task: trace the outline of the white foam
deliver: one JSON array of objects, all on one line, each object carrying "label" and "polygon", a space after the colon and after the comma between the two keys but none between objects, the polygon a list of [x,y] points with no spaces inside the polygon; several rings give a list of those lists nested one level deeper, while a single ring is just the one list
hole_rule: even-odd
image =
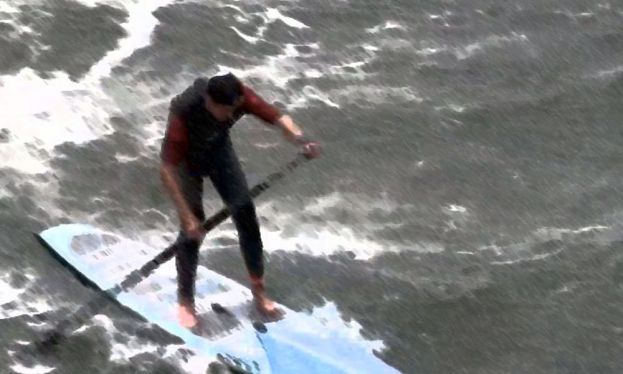
[{"label": "white foam", "polygon": [[333,192],[333,193],[323,196],[317,198],[313,201],[309,202],[304,208],[304,212],[313,214],[322,215],[326,213],[328,209],[340,207],[345,207],[352,210],[356,210],[361,215],[365,215],[372,211],[388,213],[392,213],[399,208],[413,208],[412,204],[400,204],[392,200],[387,192],[381,192],[376,200],[371,198],[354,194],[348,194]]},{"label": "white foam", "polygon": [[574,13],[568,10],[558,10],[553,12],[556,14],[561,14],[567,16],[567,17],[576,19],[581,18],[579,19],[586,18],[592,18],[595,14],[592,12],[586,12]]},{"label": "white foam", "polygon": [[491,264],[494,265],[506,265],[519,263],[524,262],[535,261],[542,260],[554,255],[558,254],[563,251],[561,250],[563,249],[559,249],[551,253],[549,253],[541,254],[532,256],[528,258],[523,258],[515,260],[499,261],[492,261]]},{"label": "white foam", "polygon": [[310,78],[319,78],[325,75],[317,69],[307,69],[309,70],[305,70],[304,73],[305,77]]},{"label": "white foam", "polygon": [[443,48],[426,47],[419,50],[416,50],[415,53],[419,55],[426,56],[433,55],[438,53],[444,50]]},{"label": "white foam", "polygon": [[[108,316],[101,314],[93,316],[91,325],[85,325],[73,332],[76,333],[81,333],[85,331],[92,325],[98,326],[102,328],[111,344],[111,351],[108,360],[117,363],[126,363],[131,362],[131,359],[141,354],[151,354],[165,360],[184,368],[186,372],[194,374],[205,373],[205,369],[209,364],[211,360],[207,358],[199,356],[193,356],[186,364],[176,352],[185,345],[181,344],[172,344],[164,347],[165,351],[164,356],[160,352],[162,346],[151,343],[147,343],[135,336],[124,332],[116,328],[112,320]],[[117,335],[123,336],[124,343],[120,343],[115,341]]]},{"label": "white foam", "polygon": [[438,106],[434,107],[435,110],[440,111],[445,110],[449,110],[458,113],[462,113],[467,109],[465,108],[467,107],[456,104],[449,104],[442,106]]},{"label": "white foam", "polygon": [[0,76],[0,99],[9,109],[0,111],[0,123],[9,130],[9,142],[0,145],[0,157],[3,161],[3,166],[10,167],[25,173],[38,173],[46,170],[45,164],[53,147],[66,141],[79,143],[95,139],[100,135],[109,131],[105,121],[108,115],[87,92],[83,91],[79,85],[71,81],[65,73],[57,73],[54,78],[46,80],[39,78],[32,69],[27,68],[20,71],[16,76]]},{"label": "white foam", "polygon": [[611,230],[611,226],[593,225],[576,229],[544,227],[538,229],[529,237],[523,242],[501,247],[495,245],[483,247],[479,250],[493,250],[498,257],[507,258],[490,262],[491,264],[498,265],[504,265],[524,262],[539,261],[562,252],[564,247],[557,248],[550,252],[544,253],[533,253],[531,250],[535,244],[542,243],[553,240],[562,240],[569,236],[580,236],[588,234],[596,234],[605,231]]},{"label": "white foam", "polygon": [[12,5],[5,1],[1,1],[3,2],[0,2],[0,12],[8,13],[12,14],[15,13],[19,13],[20,11],[17,7]]},{"label": "white foam", "polygon": [[244,40],[252,44],[256,44],[260,39],[259,37],[254,37],[246,34],[237,29],[235,26],[230,26],[231,29],[235,31],[238,36],[239,36]]},{"label": "white foam", "polygon": [[[159,346],[152,344],[147,344],[140,342],[135,336],[123,333],[115,327],[112,320],[106,315],[99,314],[92,317],[93,324],[103,328],[112,344],[110,357],[108,359],[114,362],[128,362],[129,359],[143,353],[154,353],[158,351]],[[125,344],[114,342],[114,334],[123,334],[126,340]]]},{"label": "white foam", "polygon": [[364,59],[366,60],[347,62],[343,63],[339,65],[335,65],[331,67],[331,70],[335,71],[335,68],[339,69],[348,68],[352,69],[357,70],[362,73],[361,67],[371,60],[372,59]]},{"label": "white foam", "polygon": [[348,227],[335,228],[331,231],[327,230],[319,230],[314,227],[310,227],[306,225],[300,225],[301,231],[289,238],[284,238],[280,232],[272,232],[263,230],[262,235],[266,242],[271,244],[267,250],[269,252],[273,249],[298,252],[315,256],[325,256],[350,250],[355,253],[357,259],[366,260],[370,259],[376,255],[393,250],[381,244],[361,237]]},{"label": "white foam", "polygon": [[[52,309],[47,300],[42,297],[36,298],[33,297],[25,299],[23,296],[32,283],[34,278],[33,276],[27,275],[29,279],[28,283],[22,288],[12,288],[6,279],[9,275],[5,276],[0,278],[0,319],[7,319],[19,316],[36,314],[48,311]],[[3,308],[2,305],[12,303],[11,308]]]},{"label": "white foam", "polygon": [[306,84],[301,91],[306,99],[312,99],[317,100],[322,102],[328,106],[336,108],[341,107],[337,103],[331,100],[328,95],[322,92],[315,87]]},{"label": "white foam", "polygon": [[462,213],[464,213],[468,210],[464,207],[459,205],[456,205],[452,204],[445,208],[451,212]]},{"label": "white foam", "polygon": [[[114,0],[73,0],[80,3],[82,3],[81,4],[92,8],[97,6],[100,5],[106,5],[111,6],[117,8],[124,8],[123,2],[119,0],[120,1]],[[134,1],[136,0],[132,0],[130,1]]]},{"label": "white foam", "polygon": [[[264,34],[267,29],[267,25],[280,20],[288,26],[299,29],[310,28],[301,22],[282,14],[276,8],[267,8],[267,10],[256,14],[263,19],[264,24],[258,27],[255,35],[251,35],[244,33],[234,26],[229,27],[240,37],[244,40],[252,44],[256,44],[258,41],[263,40]],[[244,13],[242,9],[236,6],[227,5],[229,6],[225,6],[234,9],[242,13],[242,15],[236,15],[235,19],[246,24],[250,21],[246,18],[249,14]]]},{"label": "white foam", "polygon": [[22,374],[45,374],[53,371],[56,368],[40,365],[36,365],[32,367],[27,367],[20,364],[15,364],[11,366],[10,365],[11,371],[12,370],[17,373]]},{"label": "white foam", "polygon": [[334,91],[330,92],[329,96],[340,105],[346,104],[373,105],[392,103],[421,103],[424,99],[415,92],[412,87],[408,86],[400,87],[395,87],[371,85],[362,85],[350,86]]},{"label": "white foam", "polygon": [[342,198],[340,194],[336,192],[330,194],[323,197],[317,199],[313,202],[305,206],[304,211],[313,214],[319,215],[326,211],[327,209],[335,207],[341,202],[342,202]]},{"label": "white foam", "polygon": [[112,69],[137,50],[149,44],[151,34],[158,21],[152,14],[157,8],[173,2],[173,0],[147,0],[124,3],[113,1],[90,1],[83,1],[84,5],[93,6],[104,3],[119,7],[125,7],[129,15],[127,21],[121,25],[127,31],[127,36],[120,41],[116,49],[108,53],[94,65],[80,82],[72,82],[64,72],[52,73],[52,78],[42,79],[35,72],[28,68],[22,69],[18,74],[0,76],[0,101],[11,110],[0,111],[0,124],[9,130],[9,141],[0,145],[0,156],[4,166],[29,174],[45,172],[54,147],[65,142],[71,142],[79,144],[91,141],[111,133],[113,129],[109,124],[109,117],[115,114],[117,109],[116,104],[102,92],[100,81],[109,75]]},{"label": "white foam", "polygon": [[618,66],[616,67],[611,69],[603,70],[598,71],[596,75],[599,78],[610,78],[618,75],[623,72],[623,66]]},{"label": "white foam", "polygon": [[278,56],[270,56],[261,64],[244,70],[222,65],[217,65],[217,74],[231,72],[242,79],[252,77],[262,80],[268,79],[276,86],[280,88],[285,88],[290,80],[300,77],[301,64],[295,59],[302,55],[296,47],[303,46],[315,49],[319,48],[318,43],[305,44],[301,45],[297,44],[288,43],[283,46],[282,51]]},{"label": "white foam", "polygon": [[374,34],[378,33],[383,30],[387,30],[398,29],[405,30],[406,28],[397,22],[389,20],[382,24],[378,25],[371,28],[366,29],[366,32]]},{"label": "white foam", "polygon": [[120,154],[116,153],[118,154],[115,154],[115,159],[120,163],[126,163],[133,162],[141,158],[137,156],[135,157],[128,156]]},{"label": "white foam", "polygon": [[456,254],[471,255],[475,255],[475,253],[474,252],[466,251],[459,251],[455,252]]},{"label": "white foam", "polygon": [[581,12],[583,13],[579,13],[575,14],[576,17],[581,18],[589,18],[594,16],[594,13],[592,12]]},{"label": "white foam", "polygon": [[226,4],[222,7],[226,8],[230,8],[233,9],[237,11],[243,15],[246,15],[246,13],[238,6],[231,4]]},{"label": "white foam", "polygon": [[24,291],[21,289],[17,289],[12,287],[6,282],[0,279],[0,305],[5,304],[17,299],[17,297]]},{"label": "white foam", "polygon": [[246,18],[245,17],[240,15],[237,15],[233,17],[237,22],[242,23],[249,23],[250,21]]},{"label": "white foam", "polygon": [[[124,58],[128,57],[135,51],[150,44],[151,38],[151,34],[159,22],[152,14],[156,9],[174,2],[174,0],[145,0],[135,2],[130,4],[126,3],[126,9],[129,15],[127,21],[121,25],[125,29],[127,36],[120,41],[116,49],[109,52],[97,63],[91,68],[84,83],[92,82],[97,83],[100,79],[109,75],[112,68],[118,65]],[[95,3],[101,3],[98,1],[91,1]]]},{"label": "white foam", "polygon": [[537,235],[543,238],[552,239],[562,239],[566,235],[574,235],[593,232],[598,232],[608,230],[612,227],[600,225],[593,225],[576,229],[558,228],[554,228],[546,227],[538,229],[536,232]]},{"label": "white foam", "polygon": [[[261,228],[267,252],[278,250],[303,253],[313,256],[326,256],[347,251],[353,253],[356,259],[367,260],[384,253],[409,251],[435,253],[444,251],[443,245],[439,243],[426,242],[408,243],[399,243],[379,240],[369,237],[366,233],[376,230],[400,227],[402,223],[372,221],[366,217],[373,212],[391,214],[399,205],[385,196],[380,199],[365,198],[334,193],[326,196],[308,204],[302,210],[285,212],[281,208],[278,214],[271,214],[270,225],[262,225]],[[331,220],[332,209],[345,210],[358,217],[356,228]],[[322,216],[324,224],[307,224],[301,216]],[[267,203],[259,206],[258,212],[261,216],[263,211],[278,211],[270,205],[274,203]],[[233,227],[228,233],[235,236]],[[409,205],[403,205],[402,209],[410,209]]]},{"label": "white foam", "polygon": [[530,41],[525,34],[519,34],[513,31],[510,35],[491,35],[480,41],[472,43],[460,48],[455,48],[454,52],[458,59],[461,60],[468,58],[488,47],[497,47],[511,43],[526,43]]},{"label": "white foam", "polygon": [[275,8],[268,8],[265,14],[267,20],[271,22],[278,20],[280,20],[290,27],[302,29],[310,27],[303,23],[291,17],[286,16],[279,12],[279,10]]}]

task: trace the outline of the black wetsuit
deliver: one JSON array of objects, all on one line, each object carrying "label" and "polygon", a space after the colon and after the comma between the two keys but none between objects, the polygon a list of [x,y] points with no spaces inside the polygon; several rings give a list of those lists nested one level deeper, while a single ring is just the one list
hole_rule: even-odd
[{"label": "black wetsuit", "polygon": [[[224,122],[219,121],[206,109],[201,94],[207,84],[207,79],[199,78],[191,86],[171,101],[168,126],[162,148],[161,161],[176,165],[183,195],[194,215],[202,222],[206,219],[202,204],[203,178],[208,177],[230,211],[238,233],[242,254],[251,277],[260,279],[264,273],[263,258],[263,250],[259,227],[254,205],[249,193],[249,189],[229,135],[230,128],[243,114],[250,113],[270,123],[274,123],[280,115],[278,109],[264,101],[249,88],[243,85],[244,100],[241,107],[235,112],[232,120]],[[178,296],[181,304],[194,305],[194,287],[198,258],[199,241],[188,238],[181,230],[177,239],[176,264],[178,275]]]}]

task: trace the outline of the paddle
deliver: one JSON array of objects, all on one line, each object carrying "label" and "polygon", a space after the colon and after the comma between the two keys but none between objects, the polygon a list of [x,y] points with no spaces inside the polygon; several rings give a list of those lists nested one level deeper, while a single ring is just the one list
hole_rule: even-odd
[{"label": "paddle", "polygon": [[[175,255],[176,247],[174,243],[145,264],[139,269],[133,271],[126,276],[122,282],[106,290],[102,290],[98,295],[69,316],[57,323],[56,327],[49,331],[40,339],[32,343],[39,352],[59,343],[65,337],[66,333],[71,326],[80,326],[96,312],[104,307],[111,300],[116,301],[116,296],[132,288],[150,275],[156,269]],[[294,159],[250,189],[250,194],[253,199],[266,190],[279,180],[283,178],[308,159],[305,155],[300,154]],[[228,208],[223,208],[205,221],[202,227],[208,232],[232,215]],[[49,246],[38,234],[34,234],[38,241],[49,250]],[[72,270],[71,265],[64,263],[68,268]],[[98,287],[93,284],[91,285],[97,289]]]}]

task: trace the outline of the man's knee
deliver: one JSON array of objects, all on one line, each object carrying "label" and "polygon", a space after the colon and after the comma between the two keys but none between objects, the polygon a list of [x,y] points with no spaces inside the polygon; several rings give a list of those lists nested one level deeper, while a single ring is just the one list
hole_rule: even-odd
[{"label": "man's knee", "polygon": [[175,243],[178,253],[181,251],[187,252],[192,252],[197,251],[201,244],[200,241],[195,238],[188,237],[183,231],[180,231],[176,240]]}]

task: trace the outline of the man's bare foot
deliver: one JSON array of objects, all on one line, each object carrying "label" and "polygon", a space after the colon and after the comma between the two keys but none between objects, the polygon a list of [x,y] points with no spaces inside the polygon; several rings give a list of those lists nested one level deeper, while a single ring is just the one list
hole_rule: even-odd
[{"label": "man's bare foot", "polygon": [[279,308],[277,306],[275,302],[267,297],[265,290],[264,283],[262,279],[252,279],[252,293],[254,298],[254,302],[257,309],[263,315],[272,319],[280,319],[284,316],[285,312]]},{"label": "man's bare foot", "polygon": [[264,295],[262,296],[254,296],[254,302],[257,309],[260,313],[272,319],[279,319],[283,317],[285,313],[282,309],[278,308],[274,301],[271,300]]},{"label": "man's bare foot", "polygon": [[181,325],[186,328],[192,328],[196,326],[198,322],[194,308],[188,306],[182,305],[178,305],[178,320]]}]

